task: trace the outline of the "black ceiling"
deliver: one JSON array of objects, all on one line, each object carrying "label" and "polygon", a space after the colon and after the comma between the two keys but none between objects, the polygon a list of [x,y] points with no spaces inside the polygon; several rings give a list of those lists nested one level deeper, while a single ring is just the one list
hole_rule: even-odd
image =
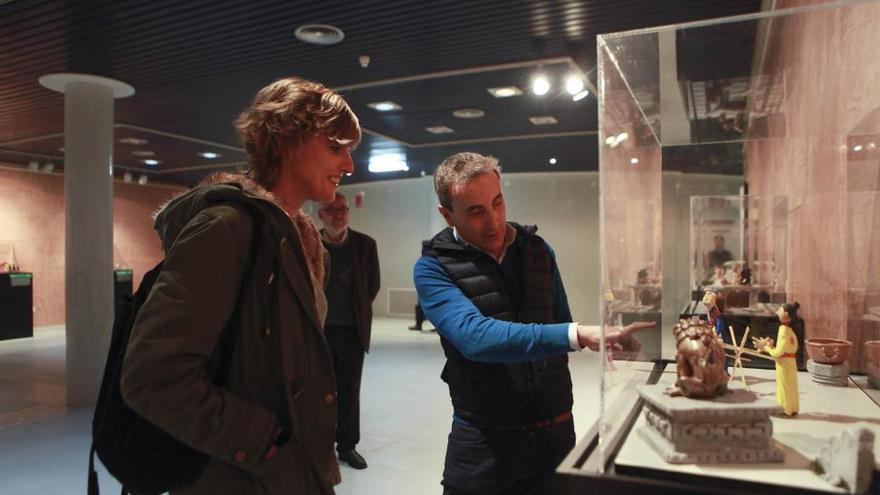
[{"label": "black ceiling", "polygon": [[[595,95],[576,102],[557,88],[561,77],[572,70],[583,71],[595,82],[596,34],[756,12],[761,0],[626,0],[570,1],[524,0],[498,1],[350,1],[322,2],[202,0],[148,1],[120,0],[111,2],[16,0],[0,4],[0,159],[7,162],[52,161],[60,165],[63,158],[63,97],[38,85],[37,77],[53,72],[81,72],[119,79],[134,86],[136,95],[116,102],[116,137],[142,137],[150,142],[144,146],[118,144],[113,154],[117,169],[148,173],[155,179],[190,184],[220,165],[233,166],[244,162],[231,122],[260,87],[279,77],[296,74],[343,90],[368,133],[355,155],[357,171],[350,180],[363,181],[428,174],[448,153],[468,149],[495,154],[507,171],[547,170],[548,157],[557,158],[557,170],[595,170],[597,159]],[[309,23],[333,24],[345,31],[345,41],[335,46],[310,46],[293,38],[295,27]],[[410,165],[410,171],[379,176],[365,171],[371,153],[399,147]],[[542,99],[528,93],[528,79],[540,66],[557,86]],[[485,88],[515,84],[526,94],[495,100]],[[487,112],[483,119],[465,120],[452,117],[453,109],[475,107]],[[365,105],[385,99],[401,104],[404,109],[382,114]],[[160,164],[152,168],[130,153],[136,149],[153,151]],[[528,119],[535,116],[554,116],[558,123],[536,127]],[[428,126],[448,126],[455,132],[437,135],[424,131]],[[213,151],[223,156],[213,161],[197,157],[198,151]],[[357,57],[367,53],[372,59],[367,69],[360,66]]]}]

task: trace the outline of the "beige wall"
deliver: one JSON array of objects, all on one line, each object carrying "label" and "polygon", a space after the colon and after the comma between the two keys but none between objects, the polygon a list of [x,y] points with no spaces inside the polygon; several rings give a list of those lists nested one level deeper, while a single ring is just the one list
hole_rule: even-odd
[{"label": "beige wall", "polygon": [[[65,231],[63,187],[64,177],[59,174],[35,173],[18,168],[11,168],[0,166],[0,245],[14,244],[16,261],[20,269],[34,273],[34,326],[63,324],[65,319],[64,306]],[[162,256],[158,238],[152,228],[151,213],[164,201],[183,189],[159,185],[144,186],[115,182],[114,187],[114,263],[125,263],[134,270],[134,283],[136,287],[145,271],[152,267]]]}]

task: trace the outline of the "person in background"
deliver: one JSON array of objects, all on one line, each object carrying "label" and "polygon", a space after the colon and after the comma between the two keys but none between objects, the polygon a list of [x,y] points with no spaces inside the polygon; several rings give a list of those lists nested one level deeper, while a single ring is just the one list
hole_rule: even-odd
[{"label": "person in background", "polygon": [[[506,221],[506,207],[497,159],[473,153],[458,153],[447,158],[434,173],[435,189],[440,203],[439,210],[449,226],[424,245],[423,253],[414,266],[414,281],[424,313],[437,328],[447,360],[441,378],[448,384],[454,412],[442,481],[445,495],[540,494],[551,493],[550,481],[556,467],[576,443],[572,413],[573,396],[567,353],[585,348],[600,349],[601,327],[574,324],[553,249],[531,228]],[[655,324],[638,322],[606,334],[606,342],[624,351],[638,347],[632,332]]]},{"label": "person in background", "polygon": [[328,282],[325,290],[328,304],[325,334],[333,359],[338,395],[338,416],[336,430],[336,446],[339,459],[355,469],[364,469],[368,466],[363,456],[354,449],[360,440],[360,391],[365,352],[369,350],[372,319],[372,303],[380,289],[380,270],[375,239],[349,228],[349,209],[346,197],[337,192],[333,201],[320,204],[318,215],[322,223],[321,238],[330,258],[330,268]]}]

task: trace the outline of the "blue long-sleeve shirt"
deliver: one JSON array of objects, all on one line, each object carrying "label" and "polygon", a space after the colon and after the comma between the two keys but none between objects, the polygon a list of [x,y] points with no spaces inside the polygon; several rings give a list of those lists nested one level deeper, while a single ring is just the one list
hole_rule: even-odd
[{"label": "blue long-sleeve shirt", "polygon": [[[552,260],[553,294],[553,313],[556,324],[517,323],[499,320],[484,316],[450,278],[438,260],[429,256],[422,256],[415,264],[413,276],[421,307],[427,317],[435,326],[440,334],[451,342],[465,358],[475,361],[496,363],[526,361],[560,354],[570,351],[569,324],[572,318],[565,291],[552,248],[545,243]],[[508,247],[501,264],[502,275],[517,307],[524,296],[524,276],[518,245],[514,243]]]}]

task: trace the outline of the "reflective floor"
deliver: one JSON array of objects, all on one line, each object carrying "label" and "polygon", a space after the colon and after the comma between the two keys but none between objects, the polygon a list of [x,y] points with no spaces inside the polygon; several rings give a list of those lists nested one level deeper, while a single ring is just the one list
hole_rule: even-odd
[{"label": "reflective floor", "polygon": [[[377,318],[374,323],[372,350],[366,359],[362,388],[362,440],[358,448],[370,465],[366,470],[356,471],[342,464],[343,483],[335,488],[339,495],[360,494],[439,494],[446,443],[452,413],[446,386],[439,377],[444,361],[437,333],[406,330],[413,320],[401,318]],[[0,493],[69,495],[85,493],[88,451],[90,439],[91,408],[69,408],[65,406],[65,347],[63,326],[38,328],[34,338],[0,342]],[[597,355],[587,352],[570,355],[575,397],[575,425],[579,438],[596,418],[598,390]],[[117,493],[120,487],[105,471],[100,472],[102,493]]]}]

